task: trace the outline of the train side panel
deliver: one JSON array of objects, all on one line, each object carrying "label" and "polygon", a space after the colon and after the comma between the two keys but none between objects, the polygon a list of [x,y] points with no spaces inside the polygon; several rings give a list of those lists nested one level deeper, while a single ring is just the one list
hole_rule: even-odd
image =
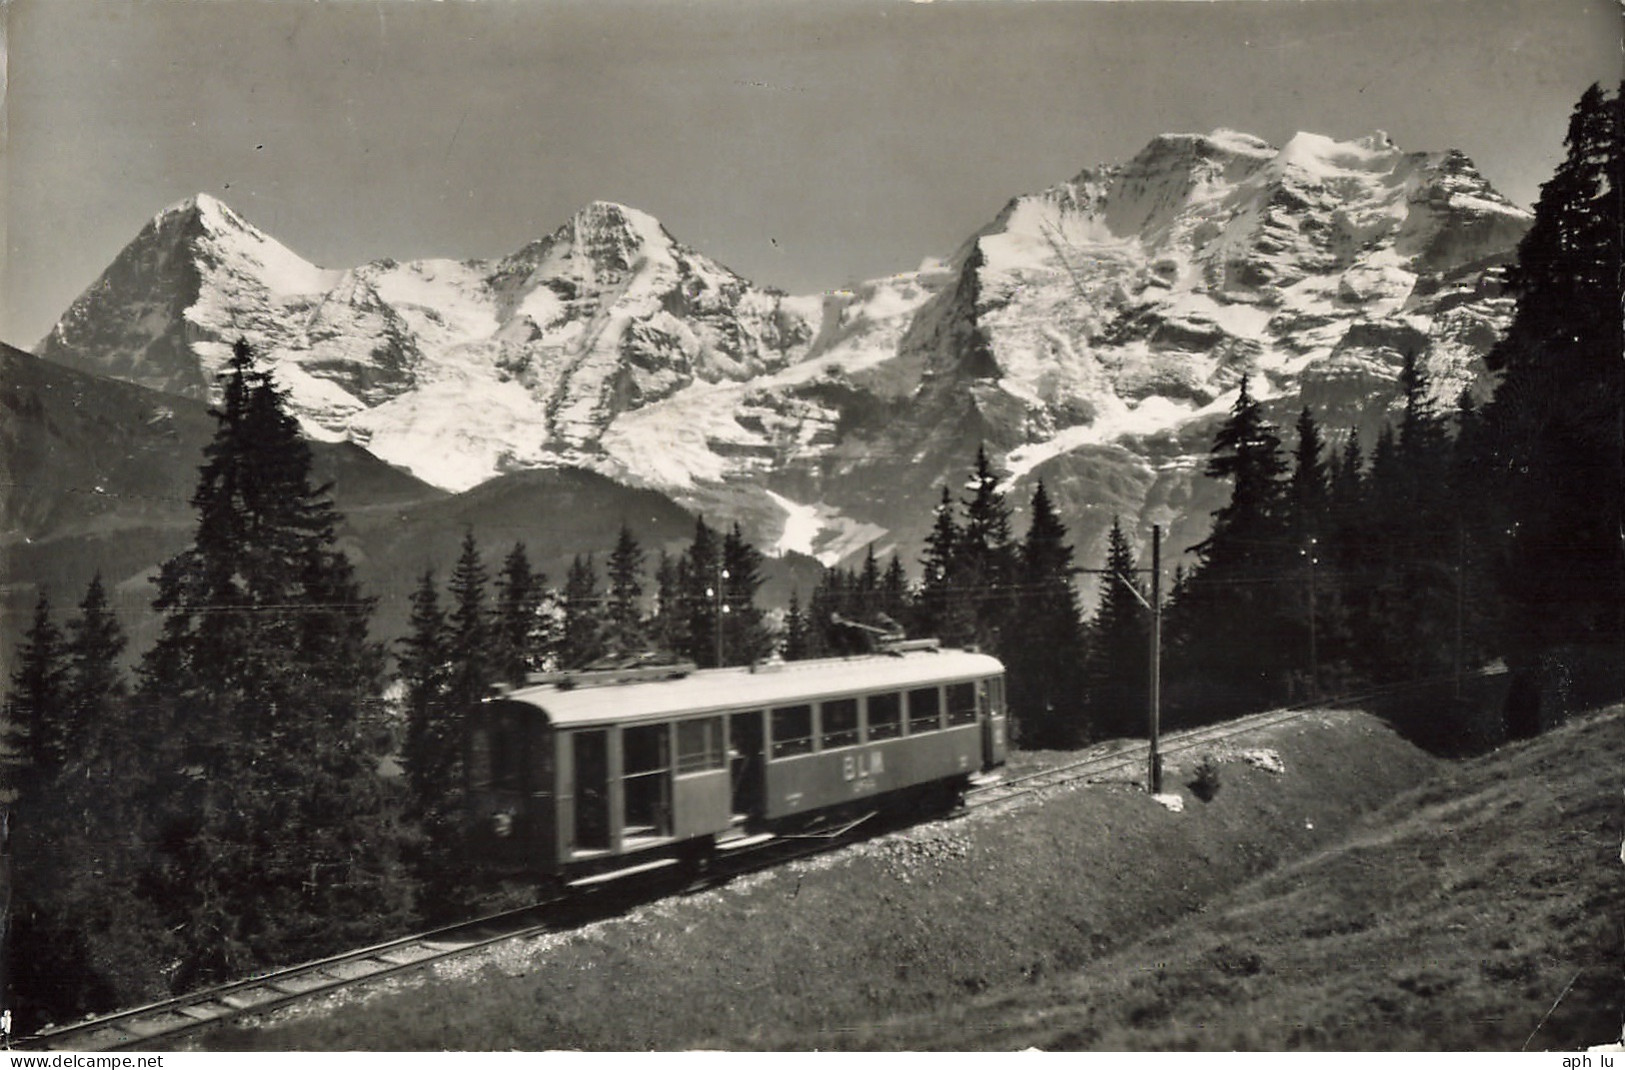
[{"label": "train side panel", "polygon": [[776,759],[767,763],[766,818],[772,820],[815,811],[872,796],[977,772],[982,764],[982,744],[980,728],[970,724],[901,738]]}]

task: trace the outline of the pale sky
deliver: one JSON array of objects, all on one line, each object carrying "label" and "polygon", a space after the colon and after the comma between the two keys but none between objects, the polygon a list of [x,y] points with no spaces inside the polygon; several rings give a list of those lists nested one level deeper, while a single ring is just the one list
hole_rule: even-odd
[{"label": "pale sky", "polygon": [[1561,156],[1566,117],[1587,84],[1621,79],[1621,20],[1615,0],[1138,0],[1126,2],[995,0],[573,0],[7,0],[6,15],[5,270],[0,340],[29,349],[155,212],[196,192],[209,191],[310,261],[337,269],[384,257],[500,257],[553,230],[591,199],[618,200],[656,215],[676,237],[759,283],[807,293],[916,267],[923,257],[948,255],[1013,196],[1045,188],[1097,163],[1126,161],[1157,133],[1232,127],[1280,144],[1300,129],[1347,139],[1383,129],[1406,150],[1463,149],[1513,201],[1529,205]]}]

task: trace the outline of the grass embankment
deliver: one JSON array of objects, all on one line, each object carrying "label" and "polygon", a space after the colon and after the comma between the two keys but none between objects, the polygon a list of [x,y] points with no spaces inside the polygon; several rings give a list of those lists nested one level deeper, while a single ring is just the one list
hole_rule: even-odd
[{"label": "grass embankment", "polygon": [[[511,945],[478,960],[464,960],[326,1011],[278,1021],[259,1031],[225,1031],[204,1038],[211,1048],[294,1047],[313,1049],[828,1047],[853,1045],[1006,1047],[1097,1040],[1106,1034],[1053,1016],[1078,1003],[1077,977],[1112,977],[1149,984],[1144,1000],[1168,998],[1133,942],[1207,910],[1224,895],[1295,860],[1323,853],[1352,834],[1374,835],[1359,817],[1430,778],[1439,765],[1368,716],[1339,712],[1259,733],[1240,747],[1269,747],[1279,754],[1285,770],[1276,774],[1231,756],[1220,764],[1221,790],[1209,804],[1186,795],[1186,811],[1173,814],[1128,782],[1064,790],[1023,808],[928,825],[688,897],[668,900],[577,932]],[[1230,942],[1235,957],[1201,967],[1204,976],[1239,985],[1291,970],[1283,951]],[[1379,903],[1353,903],[1353,887],[1302,897],[1331,931],[1375,915]],[[1201,751],[1169,763],[1168,785],[1187,782]],[[1252,1044],[1287,1043],[1292,1037],[1260,1033]],[[1545,980],[1541,959],[1526,985]],[[1374,870],[1367,879],[1394,893]]]},{"label": "grass embankment", "polygon": [[1051,983],[1027,990],[1008,989],[939,1013],[906,1016],[862,1029],[860,1043],[890,1047],[1202,1048],[1435,1049],[1570,1049],[1619,1039],[1625,1015],[1625,891],[1621,840],[1625,773],[1625,710],[1616,706],[1525,744],[1442,770],[1429,784],[1394,801],[1330,848],[1247,885],[1191,918]]}]

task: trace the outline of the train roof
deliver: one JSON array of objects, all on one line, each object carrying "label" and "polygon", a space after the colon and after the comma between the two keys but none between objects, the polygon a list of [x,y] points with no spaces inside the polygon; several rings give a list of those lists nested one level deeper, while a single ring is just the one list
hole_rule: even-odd
[{"label": "train roof", "polygon": [[1001,674],[1004,666],[994,657],[955,648],[779,663],[764,666],[701,670],[678,678],[570,688],[549,684],[519,688],[493,700],[528,705],[541,711],[557,728],[665,719],[679,715],[780,706],[862,692],[896,690]]}]

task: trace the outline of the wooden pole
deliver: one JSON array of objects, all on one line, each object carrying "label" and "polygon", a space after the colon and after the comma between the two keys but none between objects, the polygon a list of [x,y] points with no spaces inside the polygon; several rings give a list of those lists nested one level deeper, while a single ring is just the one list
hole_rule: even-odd
[{"label": "wooden pole", "polygon": [[1161,589],[1161,525],[1152,525],[1151,604],[1152,614],[1149,693],[1149,765],[1148,778],[1151,794],[1162,793],[1162,770],[1159,750],[1161,613],[1162,602]]}]

